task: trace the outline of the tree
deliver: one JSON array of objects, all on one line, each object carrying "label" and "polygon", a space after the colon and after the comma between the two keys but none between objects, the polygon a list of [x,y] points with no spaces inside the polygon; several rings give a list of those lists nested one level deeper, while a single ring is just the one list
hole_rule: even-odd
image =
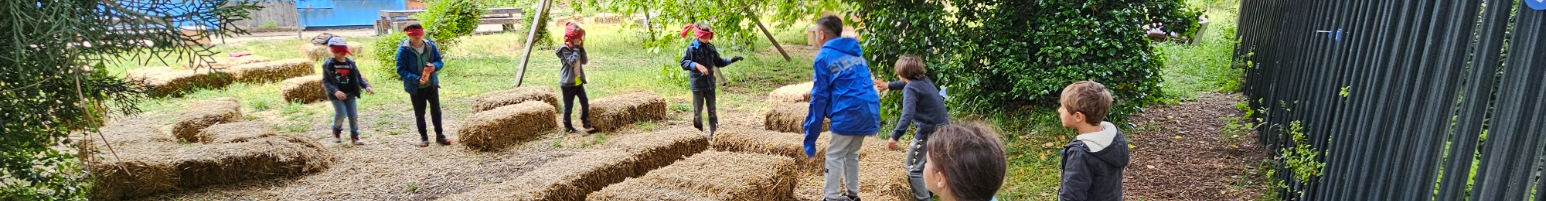
[{"label": "tree", "polygon": [[[108,63],[166,61],[166,59],[210,61],[211,47],[192,42],[216,36],[230,36],[246,32],[231,23],[247,17],[249,12],[258,8],[253,1],[207,0],[25,0],[0,4],[0,30],[7,30],[0,56],[0,89],[0,144],[0,200],[82,200],[89,190],[89,174],[81,170],[74,153],[51,148],[70,144],[70,132],[97,130],[109,113],[131,114],[139,110],[133,105],[143,97],[144,88],[135,81],[109,75],[103,68]],[[192,33],[184,34],[185,27],[203,27]]]},{"label": "tree", "polygon": [[771,13],[775,27],[786,28],[798,21],[814,19],[824,11],[845,10],[850,5],[834,0],[795,1],[791,0],[687,0],[683,1],[649,0],[638,1],[628,0],[587,0],[576,2],[572,9],[579,10],[596,10],[619,13],[625,16],[644,15],[649,19],[644,28],[649,35],[646,46],[658,51],[660,47],[679,46],[685,42],[680,40],[679,32],[685,25],[700,22],[706,22],[714,29],[716,41],[728,41],[735,44],[749,45],[763,38],[763,33],[758,28],[761,18]]}]

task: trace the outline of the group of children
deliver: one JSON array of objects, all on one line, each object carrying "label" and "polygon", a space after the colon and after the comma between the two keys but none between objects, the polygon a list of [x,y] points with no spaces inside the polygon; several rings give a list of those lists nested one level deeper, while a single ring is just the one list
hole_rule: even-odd
[{"label": "group of children", "polygon": [[[894,68],[899,81],[886,82],[873,78],[858,41],[853,38],[841,37],[843,21],[829,14],[816,20],[818,37],[823,41],[814,63],[812,96],[804,126],[804,153],[811,158],[815,156],[815,141],[821,133],[824,120],[830,120],[831,137],[825,156],[823,200],[859,200],[858,151],[866,137],[877,134],[880,128],[878,90],[903,90],[902,114],[888,139],[887,149],[896,150],[901,137],[912,125],[917,127],[912,140],[905,145],[907,149],[903,167],[916,200],[927,200],[936,195],[943,200],[992,200],[1002,185],[1006,170],[1004,150],[999,135],[983,124],[952,125],[940,90],[926,74],[925,62],[916,55],[903,55],[896,62]],[[1058,194],[1060,200],[1121,200],[1122,173],[1129,161],[1128,141],[1114,125],[1103,120],[1112,105],[1111,95],[1101,83],[1082,81],[1066,86],[1060,97],[1058,112],[1063,126],[1073,128],[1081,133],[1062,150],[1062,179]],[[397,72],[412,100],[422,148],[429,145],[425,113],[430,113],[438,145],[449,145],[450,141],[442,134],[438,71],[445,68],[439,50],[432,41],[425,39],[422,25],[410,25],[403,30],[410,38],[401,43],[397,56]],[[689,74],[693,96],[693,126],[703,131],[703,108],[707,107],[707,132],[710,140],[717,129],[715,69],[739,62],[743,57],[722,58],[712,43],[714,33],[705,23],[686,25],[680,35],[693,38],[680,61],[681,68]],[[342,122],[347,119],[350,125],[350,145],[363,145],[358,136],[356,102],[362,92],[374,94],[374,90],[361,73],[342,38],[333,38],[326,42],[335,56],[323,62],[325,93],[335,109],[333,135],[335,143],[341,143]],[[584,86],[587,81],[584,67],[588,62],[583,29],[573,22],[565,24],[562,46],[555,52],[561,63],[559,85],[563,95],[564,130],[571,133],[595,131],[589,125],[577,130],[570,121],[574,103],[578,97],[581,120],[588,119],[589,105]]]}]

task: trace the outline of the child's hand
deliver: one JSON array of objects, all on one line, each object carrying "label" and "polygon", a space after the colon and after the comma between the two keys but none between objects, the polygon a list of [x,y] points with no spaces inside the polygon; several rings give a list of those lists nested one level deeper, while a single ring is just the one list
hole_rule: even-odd
[{"label": "child's hand", "polygon": [[370,95],[375,95],[375,93],[373,89],[374,88],[366,88],[367,93],[372,94]]},{"label": "child's hand", "polygon": [[419,80],[419,84],[427,84],[427,82],[429,79],[429,77],[427,76],[422,76]]},{"label": "child's hand", "polygon": [[333,94],[338,100],[342,100],[347,99],[347,94],[344,93],[340,91],[337,91]]},{"label": "child's hand", "polygon": [[744,58],[740,56],[736,56],[730,59],[730,60],[732,63],[737,62],[744,59]]},{"label": "child's hand", "polygon": [[889,89],[888,87],[889,83],[879,79],[874,79],[874,86],[877,90],[878,91],[884,91]]},{"label": "child's hand", "polygon": [[700,64],[695,64],[696,67],[699,72],[703,74],[711,74],[711,72],[704,66]]},{"label": "child's hand", "polygon": [[898,149],[898,144],[897,146],[898,141],[894,139],[889,139],[887,145],[888,150],[893,150],[893,151]]}]

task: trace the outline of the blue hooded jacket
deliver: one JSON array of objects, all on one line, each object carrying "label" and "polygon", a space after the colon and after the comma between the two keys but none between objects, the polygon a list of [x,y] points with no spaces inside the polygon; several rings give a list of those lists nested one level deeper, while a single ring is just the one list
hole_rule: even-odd
[{"label": "blue hooded jacket", "polygon": [[[418,80],[423,72],[423,61],[418,61],[418,57],[410,44],[409,39],[401,42],[396,57],[397,72],[403,83],[406,93],[415,94],[420,87]],[[438,74],[444,70],[446,66],[442,63],[442,58],[437,46],[426,38],[424,50],[429,53],[428,63],[433,63],[436,67],[435,71],[431,73],[429,81],[425,84],[432,86],[438,86]]]},{"label": "blue hooded jacket", "polygon": [[865,60],[858,41],[853,38],[843,37],[827,41],[818,53],[813,64],[814,72],[814,81],[808,114],[804,122],[804,148],[807,156],[815,156],[815,140],[820,136],[823,119],[830,118],[830,130],[833,134],[852,136],[868,136],[876,134],[879,130],[879,98],[874,86],[867,60]]}]

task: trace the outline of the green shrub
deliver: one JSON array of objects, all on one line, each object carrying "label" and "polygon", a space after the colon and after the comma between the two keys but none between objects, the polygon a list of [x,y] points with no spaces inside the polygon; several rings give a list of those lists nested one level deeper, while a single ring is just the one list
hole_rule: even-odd
[{"label": "green shrub", "polygon": [[1057,96],[1063,87],[1076,81],[1091,80],[1103,83],[1112,91],[1116,102],[1109,117],[1119,120],[1160,99],[1161,63],[1139,25],[1158,21],[1187,34],[1195,31],[1195,21],[1200,12],[1185,8],[1179,0],[1045,1],[993,0],[979,1],[936,1],[916,0],[894,1],[862,0],[857,2],[864,29],[861,33],[865,51],[877,76],[892,77],[892,63],[901,54],[918,54],[924,57],[936,82],[948,90],[953,107],[977,111],[997,111],[1022,109],[1028,106],[1049,107],[1056,106]]},{"label": "green shrub", "polygon": [[396,56],[398,52],[400,44],[408,38],[403,32],[398,31],[385,36],[375,41],[372,45],[372,52],[379,63],[377,66],[376,72],[384,72],[394,78],[398,77],[396,69]]},{"label": "green shrub", "polygon": [[442,50],[448,49],[444,47],[456,43],[456,38],[458,37],[472,34],[475,30],[480,22],[479,18],[487,12],[478,6],[481,2],[473,0],[438,0],[427,3],[425,12],[418,13],[411,17],[420,21],[426,31],[426,35],[433,41],[440,45]]}]

